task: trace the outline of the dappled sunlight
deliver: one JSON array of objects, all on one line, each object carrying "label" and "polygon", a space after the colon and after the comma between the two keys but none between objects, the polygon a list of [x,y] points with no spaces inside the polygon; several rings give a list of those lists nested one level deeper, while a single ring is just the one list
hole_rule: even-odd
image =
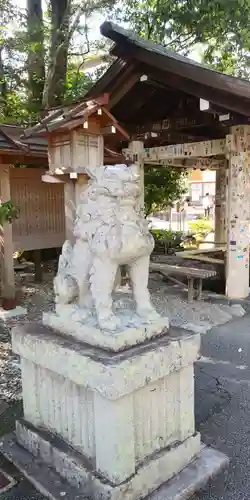
[{"label": "dappled sunlight", "polygon": [[235,369],[242,370],[242,371],[250,368],[246,365],[236,365],[233,363],[229,361],[221,360],[214,359],[209,357],[202,357],[199,359],[199,363],[210,364],[216,365],[219,364],[227,366],[231,366],[233,365]]}]

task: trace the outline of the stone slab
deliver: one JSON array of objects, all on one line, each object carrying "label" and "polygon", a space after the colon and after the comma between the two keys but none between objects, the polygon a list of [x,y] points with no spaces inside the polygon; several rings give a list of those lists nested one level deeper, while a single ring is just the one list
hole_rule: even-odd
[{"label": "stone slab", "polygon": [[193,323],[184,323],[180,326],[185,329],[193,332],[199,334],[204,334],[208,332],[212,327],[211,323],[207,322],[203,322],[203,323],[198,325]]},{"label": "stone slab", "polygon": [[80,493],[78,488],[75,488],[69,485],[55,472],[50,469],[47,465],[36,459],[28,452],[23,448],[22,448],[16,443],[14,434],[5,437],[3,441],[0,442],[0,451],[8,460],[14,464],[17,468],[34,486],[42,495],[50,500],[61,500],[64,498],[67,500],[86,500],[86,496]]},{"label": "stone slab", "polygon": [[115,352],[123,350],[127,348],[141,344],[150,340],[164,335],[168,332],[169,326],[169,320],[165,317],[159,317],[159,319],[153,323],[149,324],[139,324],[139,326],[133,326],[128,328],[124,328],[115,332],[106,331],[102,330],[96,326],[90,324],[77,321],[74,321],[66,316],[49,312],[51,313],[43,313],[43,323],[59,332],[71,337],[81,342],[83,342],[93,346],[97,346],[107,350],[115,351]]},{"label": "stone slab", "polygon": [[2,469],[0,469],[0,494],[6,493],[9,490],[15,486],[16,482],[16,480],[8,474]]},{"label": "stone slab", "polygon": [[[17,421],[16,435],[1,439],[1,449],[7,455],[7,450],[13,450],[17,446],[19,450],[23,448],[28,451],[33,459],[45,464],[67,481],[73,487],[79,487],[79,492],[95,500],[135,500],[145,497],[150,493],[155,490],[189,464],[201,450],[200,437],[198,433],[183,441],[154,454],[147,459],[137,468],[135,473],[126,480],[117,485],[108,480],[95,470],[91,461],[79,453],[75,451],[63,441],[48,432],[39,430],[24,421]],[[16,464],[15,459],[11,459]]]},{"label": "stone slab", "polygon": [[0,309],[0,321],[5,321],[11,318],[13,318],[19,316],[25,316],[27,313],[27,309],[20,306],[18,306],[13,309],[9,310],[5,310],[1,308]]},{"label": "stone slab", "polygon": [[162,485],[159,489],[150,495],[150,500],[186,500],[206,485],[208,481],[223,470],[227,468],[229,464],[229,460],[227,456],[213,448],[207,446],[199,453],[193,462],[192,462],[176,476],[166,483]]},{"label": "stone slab", "polygon": [[0,416],[8,409],[9,405],[6,401],[0,398]]},{"label": "stone slab", "polygon": [[[72,487],[62,479],[59,475],[40,460],[34,457],[27,451],[18,445],[14,433],[3,438],[1,442],[1,451],[25,476],[35,487],[41,493],[47,498],[51,500],[60,500],[65,497],[68,500],[86,500],[86,495],[80,492],[79,487]],[[195,492],[201,489],[208,481],[211,478],[228,466],[229,462],[228,458],[220,452],[212,448],[204,447],[197,455],[191,463],[184,467],[182,471],[148,496],[148,500],[187,500]],[[143,496],[143,491],[141,491],[140,498]]]},{"label": "stone slab", "polygon": [[113,400],[117,399],[194,363],[198,356],[200,345],[200,335],[188,335],[172,338],[167,335],[142,346],[138,346],[121,353],[109,353],[102,350],[79,343],[72,339],[57,335],[46,326],[34,324],[28,324],[23,326],[19,326],[12,329],[12,348],[13,352],[35,364],[60,375],[80,386],[84,386],[99,393],[105,398]]}]

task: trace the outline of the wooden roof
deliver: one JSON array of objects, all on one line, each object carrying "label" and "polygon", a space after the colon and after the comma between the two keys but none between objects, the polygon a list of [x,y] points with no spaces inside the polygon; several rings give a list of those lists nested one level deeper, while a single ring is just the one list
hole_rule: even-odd
[{"label": "wooden roof", "polygon": [[[141,39],[132,32],[124,29],[110,22],[105,22],[101,27],[101,33],[115,43],[110,53],[118,58],[88,93],[87,98],[94,98],[107,91],[110,95],[109,108],[120,123],[135,137],[155,132],[155,137],[149,136],[145,138],[155,142],[157,138],[163,143],[189,142],[193,140],[202,140],[225,137],[230,125],[250,123],[250,82],[220,73],[195,62],[188,58],[170,51],[163,47]],[[200,106],[200,99],[208,101],[207,112],[201,111]],[[180,141],[180,134],[184,135]]]},{"label": "wooden roof", "polygon": [[0,163],[7,164],[5,163],[18,164],[29,164],[31,165],[35,164],[46,165],[48,161],[47,156],[47,140],[40,137],[34,137],[27,139],[22,138],[24,130],[21,126],[0,124]]},{"label": "wooden roof", "polygon": [[104,95],[96,97],[95,99],[83,99],[78,103],[73,104],[69,106],[64,105],[50,111],[40,122],[24,131],[24,137],[29,138],[35,135],[47,137],[51,135],[55,135],[77,129],[82,127],[86,128],[86,134],[90,133],[100,133],[107,136],[110,132],[110,127],[114,128],[114,133],[118,133],[119,139],[129,139],[129,135],[119,124],[113,115],[105,108],[109,101],[109,96],[106,92]]},{"label": "wooden roof", "polygon": [[[24,134],[25,130],[21,127],[13,125],[0,125],[0,164],[6,164],[19,165],[17,164],[30,165],[47,166],[48,162],[48,143],[47,138],[43,137],[31,136],[28,138],[24,138]],[[105,164],[112,164],[127,161],[124,157],[113,148],[106,145],[104,147],[104,156]]]}]

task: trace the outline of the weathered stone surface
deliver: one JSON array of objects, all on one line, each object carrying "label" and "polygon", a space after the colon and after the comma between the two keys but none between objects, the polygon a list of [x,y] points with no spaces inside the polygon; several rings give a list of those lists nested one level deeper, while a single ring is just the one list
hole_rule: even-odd
[{"label": "weathered stone surface", "polygon": [[[93,346],[98,346],[104,349],[115,351],[119,351],[148,341],[154,338],[164,335],[168,332],[169,326],[168,318],[160,317],[156,319],[153,323],[144,325],[140,322],[138,327],[134,326],[130,327],[124,327],[114,332],[102,330],[97,326],[86,323],[78,322],[58,314],[52,313],[43,313],[43,323],[56,330],[77,340]],[[123,315],[122,320],[124,316],[127,317],[127,315]]]},{"label": "weathered stone surface", "polygon": [[[67,482],[54,470],[48,467],[46,462],[36,458],[22,447],[17,444],[15,434],[11,434],[1,440],[1,449],[5,456],[15,464],[43,495],[51,500],[60,500],[65,497],[68,500],[86,500],[86,494],[81,492],[80,486],[76,475],[71,472],[72,483],[76,484],[73,486]],[[149,495],[149,500],[187,500],[193,493],[197,491],[205,485],[209,479],[213,477],[223,469],[228,466],[228,460],[225,455],[212,448],[203,447],[200,452],[191,463],[181,470],[181,472],[165,483],[159,488]],[[108,498],[118,500],[120,496],[113,494]],[[108,494],[109,486],[105,484],[105,490]],[[129,490],[123,498],[129,498]],[[77,464],[75,460],[74,466],[77,471]]]},{"label": "weathered stone surface", "polygon": [[[34,426],[33,430],[20,424],[16,425],[18,442],[36,456],[39,452],[43,461],[49,460],[48,465],[54,466],[58,459],[51,456],[61,457],[61,447],[56,444],[49,448],[48,439],[42,439],[38,429],[46,429],[49,433],[59,436],[70,449],[81,455],[80,473],[86,487],[89,477],[94,498],[105,497],[107,484],[111,484],[108,495],[115,499],[125,495],[132,500],[145,496],[186,466],[201,449],[200,436],[195,434],[194,413],[194,388],[193,365],[199,350],[199,335],[164,336],[121,352],[112,352],[77,342],[69,337],[62,337],[46,326],[28,325],[12,331],[13,350],[21,357],[24,414],[26,421]],[[76,472],[71,462],[71,456],[68,469],[74,477]],[[61,462],[63,468],[67,460],[66,455]],[[62,469],[56,468],[57,472],[65,477]]]},{"label": "weathered stone surface", "polygon": [[142,325],[154,323],[159,317],[151,303],[148,288],[149,258],[154,246],[154,240],[148,228],[148,223],[143,216],[138,213],[138,201],[140,194],[140,174],[136,165],[111,165],[87,169],[90,179],[87,189],[81,195],[77,209],[74,233],[76,240],[73,245],[69,239],[64,243],[59,261],[58,272],[54,282],[56,298],[56,311],[64,323],[91,324],[95,321],[95,325],[105,331],[115,332],[126,327],[133,326],[135,314],[132,310],[124,317],[128,322],[123,326],[120,317],[114,312],[112,293],[116,284],[116,276],[120,266],[128,265],[135,300],[137,317],[135,327],[140,319]]},{"label": "weathered stone surface", "polygon": [[[123,353],[111,354],[89,347],[55,334],[48,328],[31,324],[21,328],[16,326],[12,331],[12,347],[14,352],[23,358],[38,366],[63,377],[78,385],[87,387],[98,392],[104,397],[111,399],[116,399],[156,381],[193,363],[197,359],[200,343],[199,335],[188,335],[175,339],[171,339],[167,336],[143,346],[138,346]],[[27,375],[26,379],[31,378]]]},{"label": "weathered stone surface", "polygon": [[19,306],[17,306],[13,309],[9,310],[5,310],[1,308],[0,309],[0,320],[4,321],[3,322],[11,318],[13,318],[19,316],[25,316],[27,313],[27,309],[23,307]]},{"label": "weathered stone surface", "polygon": [[134,473],[125,480],[117,484],[104,477],[97,471],[93,470],[93,464],[85,460],[78,454],[73,451],[58,439],[54,439],[51,435],[33,429],[23,422],[18,422],[16,431],[17,441],[20,444],[34,456],[53,468],[58,474],[74,487],[78,486],[80,491],[95,500],[98,500],[102,498],[114,500],[123,499],[135,500],[146,496],[181,470],[201,452],[200,437],[199,433],[192,436],[182,443],[178,443],[155,454],[143,463],[137,469]]}]

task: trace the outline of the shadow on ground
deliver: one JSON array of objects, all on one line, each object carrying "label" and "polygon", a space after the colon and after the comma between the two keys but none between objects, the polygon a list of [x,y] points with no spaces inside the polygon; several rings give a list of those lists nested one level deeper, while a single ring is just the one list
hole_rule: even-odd
[{"label": "shadow on ground", "polygon": [[204,442],[215,447],[228,455],[230,459],[230,466],[228,471],[221,474],[217,477],[202,491],[193,496],[191,500],[250,500],[250,476],[249,472],[250,454],[250,314],[244,317],[222,326],[215,328],[202,338],[201,353],[203,357],[196,363],[196,421]]}]

